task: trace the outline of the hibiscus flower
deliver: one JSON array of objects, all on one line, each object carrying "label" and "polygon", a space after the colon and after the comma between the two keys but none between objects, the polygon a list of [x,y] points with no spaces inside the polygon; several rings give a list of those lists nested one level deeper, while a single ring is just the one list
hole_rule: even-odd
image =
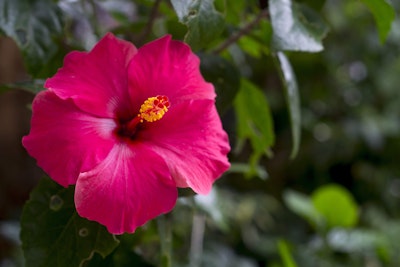
[{"label": "hibiscus flower", "polygon": [[223,129],[215,105],[215,88],[203,79],[199,70],[199,59],[186,44],[166,36],[145,45],[138,49],[132,43],[119,39],[109,33],[89,52],[73,51],[65,57],[64,64],[53,77],[48,79],[44,86],[47,90],[40,93],[34,99],[30,133],[23,138],[23,145],[41,168],[55,181],[65,187],[75,184],[75,204],[78,215],[103,224],[112,233],[134,232],[136,228],[161,214],[169,212],[175,205],[177,198],[177,187],[190,187],[195,193],[206,194],[211,190],[213,182],[229,168],[227,154],[230,149],[227,134]]}]

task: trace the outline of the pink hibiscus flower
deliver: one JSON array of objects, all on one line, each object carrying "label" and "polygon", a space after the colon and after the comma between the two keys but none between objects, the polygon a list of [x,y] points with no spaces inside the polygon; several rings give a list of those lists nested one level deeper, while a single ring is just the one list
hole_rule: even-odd
[{"label": "pink hibiscus flower", "polygon": [[65,58],[63,67],[45,83],[46,90],[38,94],[34,100],[31,132],[23,138],[23,145],[41,168],[48,173],[51,178],[64,187],[75,184],[75,205],[79,215],[102,224],[112,233],[134,232],[136,228],[159,215],[171,211],[177,199],[177,187],[190,187],[198,194],[208,194],[213,183],[229,166],[227,155],[230,149],[227,136],[222,127],[215,105],[215,93],[212,84],[205,82],[199,70],[199,60],[186,44],[173,40],[167,35],[138,49],[131,43],[118,39],[109,33],[89,52],[71,52]]}]

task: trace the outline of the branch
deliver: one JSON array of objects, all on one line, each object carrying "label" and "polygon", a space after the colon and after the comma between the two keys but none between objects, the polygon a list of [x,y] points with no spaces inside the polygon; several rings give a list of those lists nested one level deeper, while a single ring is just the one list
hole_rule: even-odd
[{"label": "branch", "polygon": [[248,34],[263,18],[267,18],[269,16],[268,9],[266,8],[261,11],[254,20],[251,21],[237,32],[232,35],[211,52],[217,54],[218,54],[234,43],[243,36]]}]

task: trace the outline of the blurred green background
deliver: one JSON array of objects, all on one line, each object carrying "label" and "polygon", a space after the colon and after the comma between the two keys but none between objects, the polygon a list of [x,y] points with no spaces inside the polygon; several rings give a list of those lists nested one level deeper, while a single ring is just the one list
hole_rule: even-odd
[{"label": "blurred green background", "polygon": [[[232,145],[230,157],[232,168],[219,180],[209,196],[181,197],[171,216],[174,223],[173,236],[174,266],[261,266],[265,267],[326,266],[400,266],[400,118],[400,22],[398,17],[393,23],[386,41],[381,43],[374,16],[362,1],[331,0],[299,1],[321,17],[329,30],[323,42],[324,50],[316,53],[290,51],[285,53],[296,75],[300,101],[301,133],[299,152],[295,158],[290,159],[293,144],[289,111],[272,46],[272,26],[266,16],[243,37],[223,51],[215,51],[219,44],[253,20],[262,8],[268,7],[268,1],[229,1],[217,0],[214,4],[224,21],[219,36],[194,48],[202,60],[202,71],[206,79],[213,82],[218,92],[217,104]],[[31,191],[44,174],[22,148],[21,137],[29,132],[30,111],[29,106],[43,79],[54,74],[66,53],[72,49],[87,50],[108,30],[139,45],[167,33],[172,34],[175,39],[183,39],[187,29],[179,20],[169,1],[161,1],[153,24],[146,30],[155,1],[45,1],[0,1],[0,140],[0,267],[23,266],[19,235],[19,217]],[[103,261],[97,253],[85,266],[157,266],[159,239],[155,223],[151,222],[132,235],[120,236],[121,245]],[[249,112],[260,132],[271,134],[261,138],[261,153],[242,132],[240,114],[243,105],[252,105],[260,114]],[[32,35],[7,31],[6,16],[15,16],[19,22],[25,13],[36,19]],[[6,4],[15,3],[16,13],[6,13]],[[392,4],[398,15],[400,2],[394,0]],[[247,92],[254,92],[254,97],[248,96],[251,102],[245,101]],[[26,47],[23,38],[29,39]]]}]

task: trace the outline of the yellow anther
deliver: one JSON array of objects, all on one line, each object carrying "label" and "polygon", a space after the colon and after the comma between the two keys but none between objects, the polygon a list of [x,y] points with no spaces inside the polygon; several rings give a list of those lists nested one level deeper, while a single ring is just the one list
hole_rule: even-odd
[{"label": "yellow anther", "polygon": [[141,106],[139,112],[138,117],[140,117],[140,121],[143,122],[144,120],[148,122],[153,122],[161,119],[165,114],[167,112],[170,105],[168,97],[163,95],[159,95],[157,96],[148,98]]}]

